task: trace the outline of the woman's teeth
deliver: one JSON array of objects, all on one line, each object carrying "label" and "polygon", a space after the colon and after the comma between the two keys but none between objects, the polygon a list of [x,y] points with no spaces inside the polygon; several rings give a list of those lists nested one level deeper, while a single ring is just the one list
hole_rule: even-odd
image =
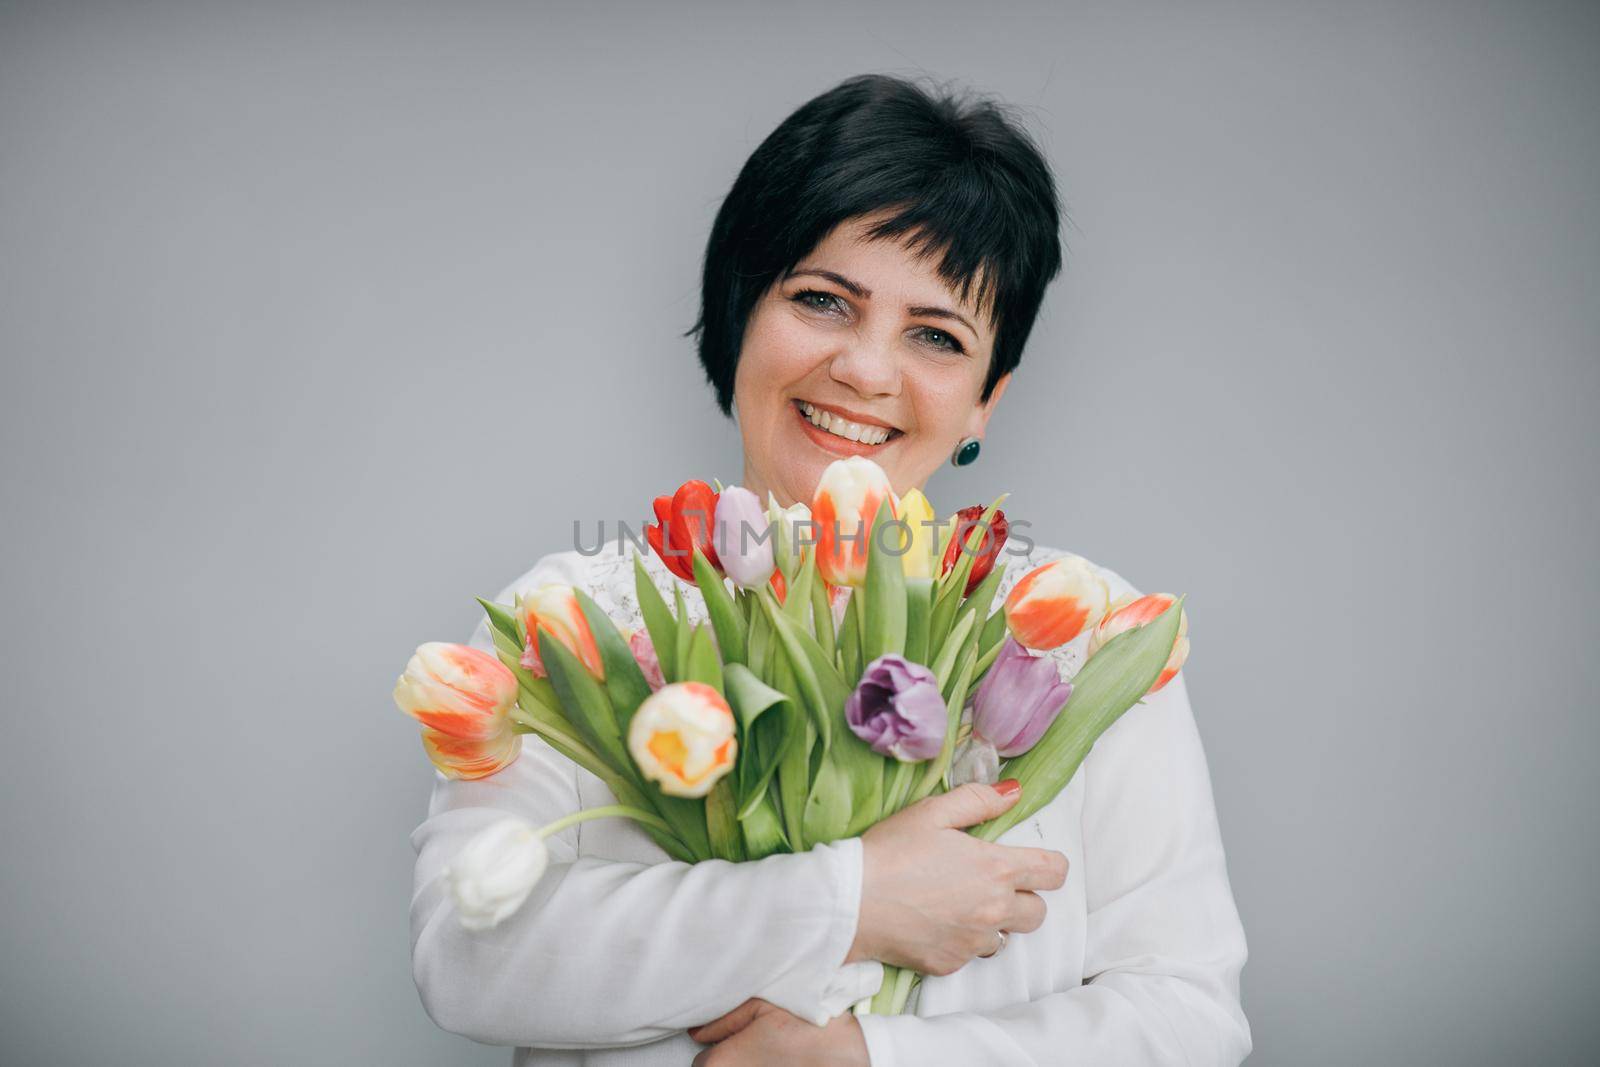
[{"label": "woman's teeth", "polygon": [[881,444],[889,438],[891,431],[883,427],[853,422],[804,402],[800,402],[799,406],[806,418],[814,425],[830,433],[852,441],[872,445]]}]

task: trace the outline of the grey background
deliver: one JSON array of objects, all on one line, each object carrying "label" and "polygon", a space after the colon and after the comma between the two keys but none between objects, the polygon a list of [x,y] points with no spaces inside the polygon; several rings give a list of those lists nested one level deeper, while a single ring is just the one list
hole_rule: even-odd
[{"label": "grey background", "polygon": [[1041,540],[1088,554],[1145,587],[1188,591],[1195,635],[1190,678],[1251,953],[1243,988],[1260,1064],[1583,1062],[1599,1039],[1596,797],[1596,401],[1600,392],[1600,22],[1594,6],[1534,4],[823,5],[758,16],[706,3],[685,9],[593,4],[582,15],[537,5],[8,5],[0,15],[0,455],[6,756],[0,780],[0,1057],[9,1063],[503,1063],[509,1055],[435,1030],[418,1005],[408,964],[409,832],[423,816],[430,770],[388,691],[415,643],[466,638],[484,596],[569,539],[572,517],[642,517],[648,498],[689,475],[739,477],[736,432],[716,415],[681,333],[693,322],[700,251],[714,208],[748,152],[789,110],[853,72],[929,73],[997,93],[1022,109],[1057,169],[1072,215],[1069,258],[978,465],[930,486],[945,508],[1006,488]]}]

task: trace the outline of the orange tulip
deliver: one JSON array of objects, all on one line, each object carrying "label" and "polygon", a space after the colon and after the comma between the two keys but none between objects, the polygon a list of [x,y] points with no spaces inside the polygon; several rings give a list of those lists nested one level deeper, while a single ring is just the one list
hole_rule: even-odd
[{"label": "orange tulip", "polygon": [[1023,577],[1008,594],[1004,606],[1007,625],[1017,642],[1033,650],[1050,650],[1073,640],[1087,627],[1095,625],[1104,615],[1109,605],[1109,591],[1105,582],[1081,556],[1067,556],[1036,568]]},{"label": "orange tulip", "polygon": [[860,455],[832,462],[824,471],[811,505],[811,516],[816,528],[815,558],[818,572],[830,585],[860,587],[865,583],[871,525],[882,502],[887,499],[891,505],[891,516],[895,514],[894,494],[887,476],[877,464]]},{"label": "orange tulip", "polygon": [[521,737],[513,729],[510,712],[516,701],[519,686],[513,673],[493,656],[465,645],[431,642],[419,646],[396,685],[393,696],[398,707],[421,723],[424,748],[431,762],[449,779],[475,779],[489,776],[513,762],[520,753]]},{"label": "orange tulip", "polygon": [[[1156,593],[1135,598],[1121,597],[1094,629],[1088,644],[1087,655],[1092,656],[1108,641],[1119,634],[1151,622],[1161,615],[1177,599],[1172,594]],[[1170,657],[1149,692],[1154,693],[1167,684],[1181,669],[1189,652],[1186,609],[1180,608],[1179,630]]]},{"label": "orange tulip", "polygon": [[571,586],[551,583],[537,588],[519,598],[518,605],[527,635],[521,664],[540,678],[547,674],[539,656],[536,635],[541,627],[550,633],[580,660],[592,676],[598,680],[604,680],[604,667],[596,642]]}]

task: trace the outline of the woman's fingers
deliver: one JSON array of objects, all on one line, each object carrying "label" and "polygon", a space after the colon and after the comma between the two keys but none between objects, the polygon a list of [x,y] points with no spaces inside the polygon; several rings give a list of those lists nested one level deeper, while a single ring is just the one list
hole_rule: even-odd
[{"label": "woman's fingers", "polygon": [[1013,779],[993,786],[975,782],[967,783],[945,793],[924,798],[901,813],[929,826],[962,829],[999,816],[1012,807],[1020,795],[1020,788]]},{"label": "woman's fingers", "polygon": [[1006,849],[1014,866],[1013,887],[1019,890],[1052,890],[1061,888],[1065,883],[1068,871],[1067,857],[1059,851],[1015,846],[998,846]]},{"label": "woman's fingers", "polygon": [[710,1044],[722,1041],[745,1028],[765,1009],[772,1006],[760,998],[750,998],[724,1015],[708,1023],[688,1030],[689,1036],[694,1040],[703,1044]]},{"label": "woman's fingers", "polygon": [[1023,891],[1014,893],[1013,916],[1003,928],[1012,933],[1025,933],[1037,930],[1043,923],[1047,910],[1045,903],[1036,893]]}]

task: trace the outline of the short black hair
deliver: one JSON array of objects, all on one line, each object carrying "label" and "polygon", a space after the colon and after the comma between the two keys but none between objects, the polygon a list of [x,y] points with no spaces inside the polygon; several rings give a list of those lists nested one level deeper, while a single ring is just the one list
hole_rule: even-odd
[{"label": "short black hair", "polygon": [[1061,269],[1060,204],[1053,174],[1033,139],[997,100],[935,89],[930,91],[899,77],[871,74],[852,77],[795,110],[759,146],[744,165],[716,215],[704,255],[700,320],[686,334],[697,337],[699,357],[723,414],[731,413],[736,368],[749,314],[760,296],[843,221],[892,211],[868,232],[869,239],[900,238],[921,255],[942,254],[937,273],[964,301],[977,283],[975,302],[996,331],[992,360],[982,395],[987,400],[1000,377],[1017,367],[1047,286]]}]

